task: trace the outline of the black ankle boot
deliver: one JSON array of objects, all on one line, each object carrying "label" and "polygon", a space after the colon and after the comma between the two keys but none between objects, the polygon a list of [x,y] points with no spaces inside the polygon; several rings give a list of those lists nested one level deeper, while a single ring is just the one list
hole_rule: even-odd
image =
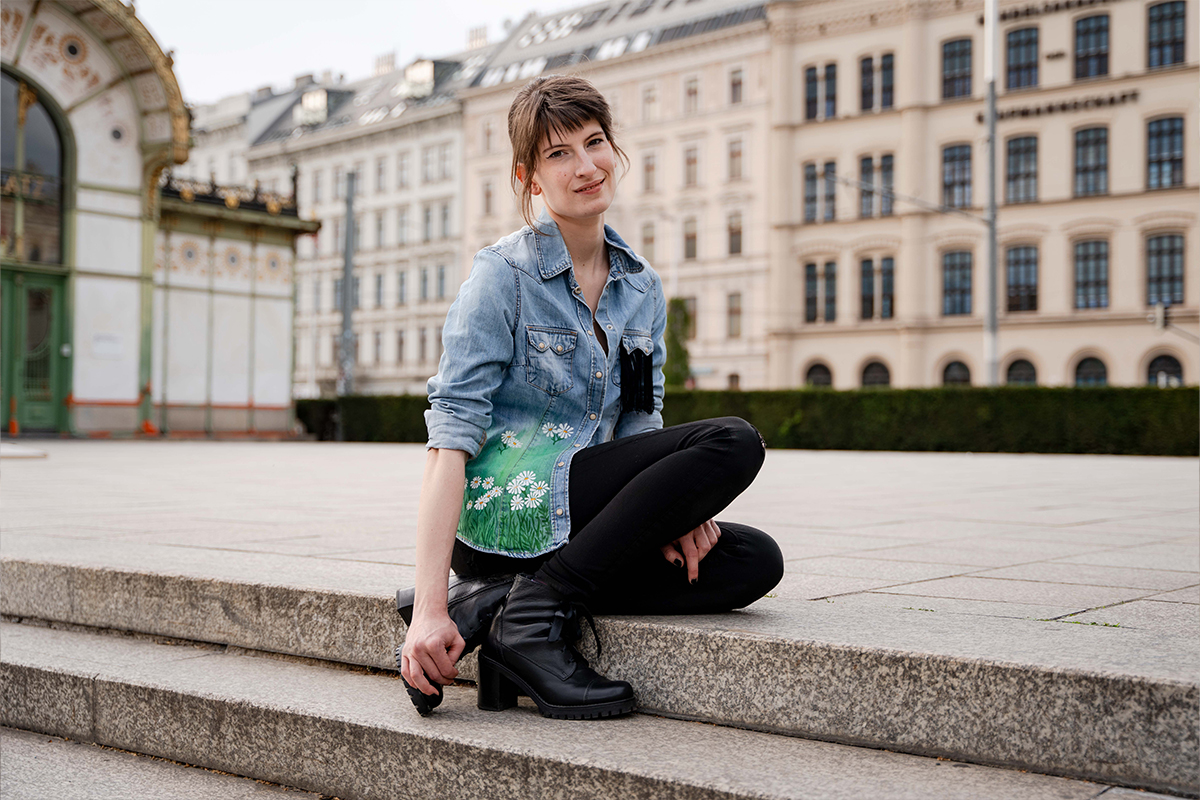
[{"label": "black ankle boot", "polygon": [[532,697],[543,716],[559,719],[588,719],[623,714],[632,711],[636,704],[633,688],[628,682],[609,680],[598,674],[574,648],[569,640],[572,630],[578,630],[575,605],[550,587],[519,574],[514,581],[502,608],[497,614],[480,651],[478,708],[497,711],[515,706],[518,691]]},{"label": "black ankle boot", "polygon": [[[463,655],[471,652],[483,642],[493,617],[512,584],[514,575],[508,574],[474,579],[466,579],[455,576],[451,578],[448,592],[447,611],[466,644]],[[411,685],[402,677],[405,688],[420,715],[427,716],[441,703],[443,696],[442,686],[435,683],[436,695],[427,695]],[[396,596],[397,609],[407,625],[411,625],[415,596],[415,587],[398,590]],[[395,650],[396,668],[401,669],[402,645]]]}]

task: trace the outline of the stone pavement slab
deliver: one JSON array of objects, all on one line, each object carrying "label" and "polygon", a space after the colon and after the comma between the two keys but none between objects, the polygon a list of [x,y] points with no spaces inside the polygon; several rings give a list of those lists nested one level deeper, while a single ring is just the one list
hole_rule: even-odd
[{"label": "stone pavement slab", "polygon": [[184,765],[165,760],[28,731],[0,728],[0,795],[7,800],[97,800],[112,798],[123,800],[195,800],[199,798],[221,798],[225,800],[321,800],[319,795],[263,782]]}]

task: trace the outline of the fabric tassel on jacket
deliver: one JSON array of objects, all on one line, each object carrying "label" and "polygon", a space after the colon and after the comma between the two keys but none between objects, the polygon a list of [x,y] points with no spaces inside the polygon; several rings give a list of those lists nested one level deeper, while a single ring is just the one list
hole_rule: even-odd
[{"label": "fabric tassel on jacket", "polygon": [[653,414],[654,408],[652,358],[640,349],[634,348],[631,353],[623,345],[620,349],[621,373],[621,399],[623,412],[638,411]]}]

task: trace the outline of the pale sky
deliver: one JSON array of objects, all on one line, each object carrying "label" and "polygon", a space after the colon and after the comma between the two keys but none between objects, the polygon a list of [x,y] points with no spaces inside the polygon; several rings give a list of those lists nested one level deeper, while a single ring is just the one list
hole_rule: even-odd
[{"label": "pale sky", "polygon": [[222,97],[269,84],[279,90],[292,87],[295,75],[331,70],[350,81],[370,76],[376,57],[395,50],[398,68],[418,58],[446,55],[466,49],[469,28],[486,25],[490,43],[502,39],[504,20],[520,21],[529,10],[547,13],[584,4],[586,0],[337,0],[136,0],[137,13],[164,51],[174,50],[175,73],[187,102],[197,105],[211,103]]}]

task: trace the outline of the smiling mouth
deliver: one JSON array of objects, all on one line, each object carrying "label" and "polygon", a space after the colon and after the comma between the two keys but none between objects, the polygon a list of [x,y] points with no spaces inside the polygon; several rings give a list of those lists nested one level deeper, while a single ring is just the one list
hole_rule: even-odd
[{"label": "smiling mouth", "polygon": [[578,193],[589,191],[596,188],[602,184],[605,179],[600,180],[576,190],[574,190]]}]

